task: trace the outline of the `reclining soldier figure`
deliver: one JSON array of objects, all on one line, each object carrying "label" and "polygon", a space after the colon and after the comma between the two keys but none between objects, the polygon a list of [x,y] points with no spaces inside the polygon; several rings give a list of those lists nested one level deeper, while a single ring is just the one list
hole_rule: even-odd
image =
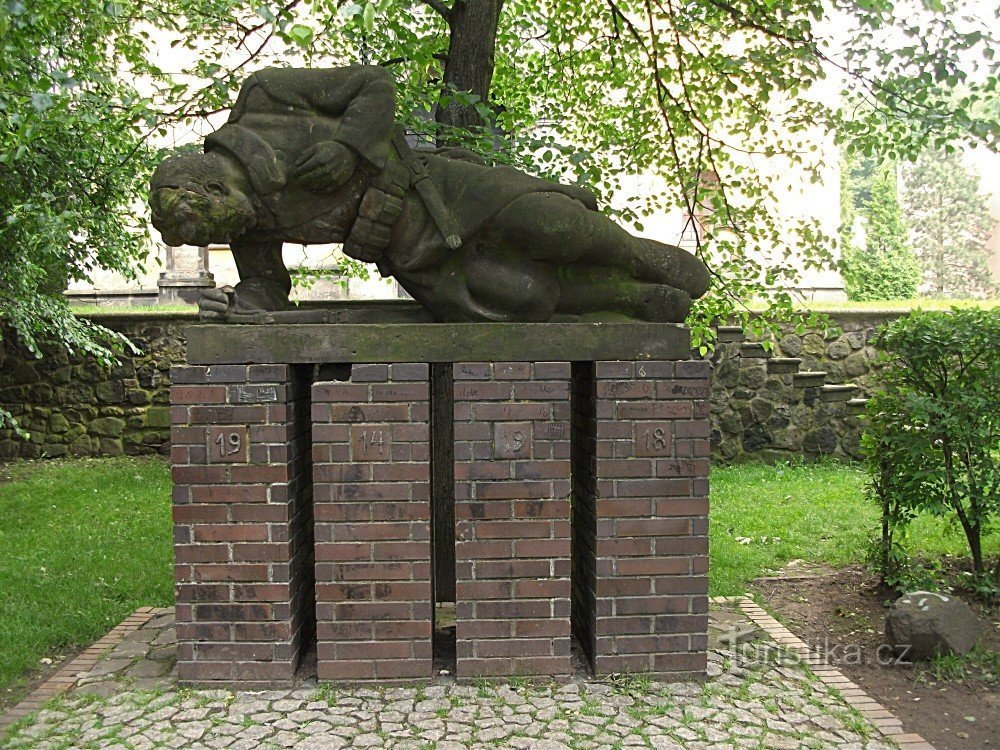
[{"label": "reclining soldier figure", "polygon": [[680,248],[633,236],[597,211],[596,197],[585,189],[546,181],[505,166],[491,167],[463,148],[413,152],[395,121],[395,85],[389,72],[378,66],[352,66],[333,69],[268,69],[251,75],[244,83],[227,123],[205,139],[204,154],[173,156],[162,162],[152,178],[150,198],[154,225],[169,245],[229,244],[242,280],[234,288],[208,290],[200,303],[202,317],[220,319],[289,308],[290,277],[280,255],[283,242],[308,244],[341,243],[347,256],[376,265],[383,276],[392,276],[439,321],[546,321],[632,319],[651,321],[684,321],[692,301],[708,290],[709,274],[701,261]]}]

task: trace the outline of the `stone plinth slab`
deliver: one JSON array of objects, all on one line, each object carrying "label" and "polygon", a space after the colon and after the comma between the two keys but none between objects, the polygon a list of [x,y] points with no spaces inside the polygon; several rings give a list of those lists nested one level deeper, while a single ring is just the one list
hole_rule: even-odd
[{"label": "stone plinth slab", "polygon": [[[689,330],[680,324],[656,323],[439,323],[359,322],[356,317],[349,322],[324,323],[310,322],[285,323],[281,322],[259,325],[195,325],[185,329],[190,364],[214,364],[260,362],[308,363],[358,362],[365,363],[493,361],[577,361],[618,358],[631,360],[685,358],[690,355]],[[269,314],[268,319],[284,320],[294,315],[312,321],[339,314],[333,311],[310,310]],[[383,313],[375,308],[370,314],[375,319]]]}]

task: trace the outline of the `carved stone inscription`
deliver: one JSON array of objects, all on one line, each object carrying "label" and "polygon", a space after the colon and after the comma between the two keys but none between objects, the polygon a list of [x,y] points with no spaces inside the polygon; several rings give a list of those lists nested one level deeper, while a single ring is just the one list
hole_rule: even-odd
[{"label": "carved stone inscription", "polygon": [[249,454],[248,426],[244,425],[209,426],[207,436],[207,447],[208,459],[210,463],[247,463]]},{"label": "carved stone inscription", "polygon": [[494,457],[498,459],[512,459],[529,458],[531,453],[531,433],[532,427],[530,422],[520,422],[516,423],[494,423]]},{"label": "carved stone inscription", "polygon": [[635,455],[639,457],[652,457],[672,455],[672,435],[670,422],[636,422],[635,427]]},{"label": "carved stone inscription", "polygon": [[273,386],[241,384],[237,386],[237,400],[241,403],[263,403],[278,402],[277,388]]},{"label": "carved stone inscription", "polygon": [[353,460],[358,462],[389,461],[391,454],[392,430],[392,424],[352,424],[351,429],[351,448]]}]

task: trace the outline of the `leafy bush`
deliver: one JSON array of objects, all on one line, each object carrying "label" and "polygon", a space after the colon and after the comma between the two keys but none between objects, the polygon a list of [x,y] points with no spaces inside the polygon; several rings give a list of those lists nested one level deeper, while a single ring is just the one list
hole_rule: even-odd
[{"label": "leafy bush", "polygon": [[[919,514],[927,512],[952,518],[961,526],[968,543],[976,576],[982,579],[986,571],[981,542],[1000,509],[1000,309],[953,308],[950,312],[916,311],[885,326],[875,343],[884,352],[887,366],[882,370],[882,389],[868,403],[863,447],[870,477],[869,491],[882,505],[882,536],[877,558],[884,582],[899,579],[906,562],[901,556],[901,543],[908,523]],[[1000,565],[993,576],[1000,578]]]}]

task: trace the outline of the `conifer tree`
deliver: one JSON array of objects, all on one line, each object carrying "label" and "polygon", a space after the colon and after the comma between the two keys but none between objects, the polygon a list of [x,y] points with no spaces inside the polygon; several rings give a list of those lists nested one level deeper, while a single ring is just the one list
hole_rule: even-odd
[{"label": "conifer tree", "polygon": [[997,284],[991,277],[986,246],[993,225],[986,199],[979,191],[979,178],[964,166],[959,152],[927,151],[905,170],[905,204],[908,218],[913,228],[913,247],[923,267],[923,280],[931,296],[944,297],[986,296],[996,292]]},{"label": "conifer tree", "polygon": [[893,162],[886,161],[879,166],[871,180],[870,198],[860,211],[865,227],[864,247],[846,249],[841,265],[848,299],[856,301],[909,299],[915,296],[921,279],[920,267],[910,246],[908,234],[897,192],[896,166]]}]

